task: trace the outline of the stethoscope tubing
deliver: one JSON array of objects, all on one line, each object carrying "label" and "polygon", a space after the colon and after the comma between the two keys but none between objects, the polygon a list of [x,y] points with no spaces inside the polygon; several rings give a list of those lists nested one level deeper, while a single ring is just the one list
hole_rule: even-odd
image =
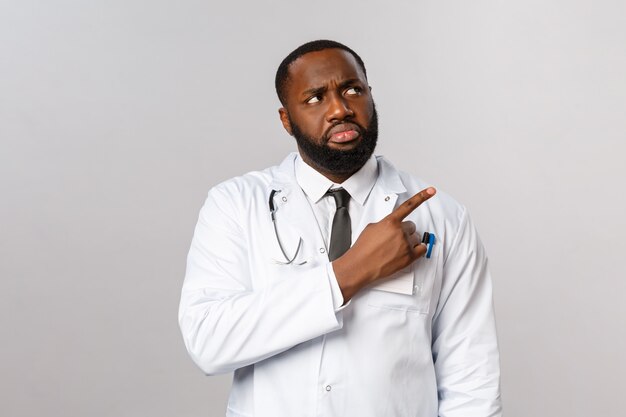
[{"label": "stethoscope tubing", "polygon": [[[293,257],[290,258],[287,254],[280,239],[277,227],[276,220],[276,208],[274,204],[274,195],[282,190],[276,190],[272,189],[269,198],[269,207],[274,231],[277,242],[282,253],[286,261],[281,261],[275,260],[276,263],[283,265],[288,265],[293,264],[301,249],[303,241],[301,237],[299,239],[298,245]],[[307,262],[305,261],[296,265],[301,265]]]}]

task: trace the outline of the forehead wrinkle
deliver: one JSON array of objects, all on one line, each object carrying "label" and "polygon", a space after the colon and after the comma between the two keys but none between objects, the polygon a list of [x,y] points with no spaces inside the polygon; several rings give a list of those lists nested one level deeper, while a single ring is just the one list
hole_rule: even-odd
[{"label": "forehead wrinkle", "polygon": [[351,79],[358,80],[366,83],[366,78],[362,69],[354,57],[348,52],[338,49],[332,49],[346,61],[349,65],[337,65],[336,59],[326,59],[320,58],[314,59],[313,55],[319,54],[328,50],[310,52],[300,57],[291,63],[288,68],[288,76],[286,81],[292,85],[297,81],[307,80],[307,85],[303,87],[308,90],[322,87],[334,82],[338,84]]}]

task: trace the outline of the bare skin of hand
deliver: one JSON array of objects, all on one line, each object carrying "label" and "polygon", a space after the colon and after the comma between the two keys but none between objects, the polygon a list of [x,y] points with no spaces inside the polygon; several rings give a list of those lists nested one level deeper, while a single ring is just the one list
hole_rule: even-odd
[{"label": "bare skin of hand", "polygon": [[434,196],[436,192],[435,188],[429,187],[412,196],[379,222],[369,224],[363,231],[354,244],[344,255],[332,262],[333,269],[344,298],[344,303],[351,299],[358,291],[375,281],[389,276],[411,264],[412,262],[426,254],[427,248],[416,234],[416,225],[412,222],[403,220],[425,201]]}]

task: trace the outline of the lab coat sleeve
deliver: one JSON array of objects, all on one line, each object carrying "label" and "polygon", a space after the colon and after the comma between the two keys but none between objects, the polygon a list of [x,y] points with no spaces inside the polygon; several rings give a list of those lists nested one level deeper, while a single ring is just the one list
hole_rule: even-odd
[{"label": "lab coat sleeve", "polygon": [[485,250],[465,209],[462,215],[459,229],[444,262],[441,294],[433,320],[433,338],[432,349],[438,388],[440,417],[495,417],[501,414],[499,356],[492,298],[492,288]]},{"label": "lab coat sleeve", "polygon": [[327,263],[327,273],[330,283],[331,287],[331,291],[333,299],[333,303],[336,313],[346,308],[351,303],[352,299],[348,300],[344,305],[344,298],[339,285],[331,263]]},{"label": "lab coat sleeve", "polygon": [[253,285],[248,246],[240,223],[237,219],[237,208],[225,191],[217,187],[212,189],[201,211],[189,252],[179,311],[179,324],[187,350],[194,361],[206,374],[225,373],[258,362],[282,352],[298,344],[340,328],[342,324],[340,314],[336,314],[326,265],[312,268],[294,270],[297,275],[273,279],[267,285],[255,289]]}]

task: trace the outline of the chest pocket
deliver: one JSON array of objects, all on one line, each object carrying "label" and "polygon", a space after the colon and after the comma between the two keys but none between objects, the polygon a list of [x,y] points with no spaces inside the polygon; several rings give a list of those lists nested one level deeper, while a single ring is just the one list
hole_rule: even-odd
[{"label": "chest pocket", "polygon": [[435,244],[430,259],[423,257],[415,261],[407,272],[413,274],[413,295],[403,294],[374,289],[368,289],[367,300],[368,306],[389,310],[397,310],[425,314],[429,314],[434,284],[439,270],[439,245]]}]

